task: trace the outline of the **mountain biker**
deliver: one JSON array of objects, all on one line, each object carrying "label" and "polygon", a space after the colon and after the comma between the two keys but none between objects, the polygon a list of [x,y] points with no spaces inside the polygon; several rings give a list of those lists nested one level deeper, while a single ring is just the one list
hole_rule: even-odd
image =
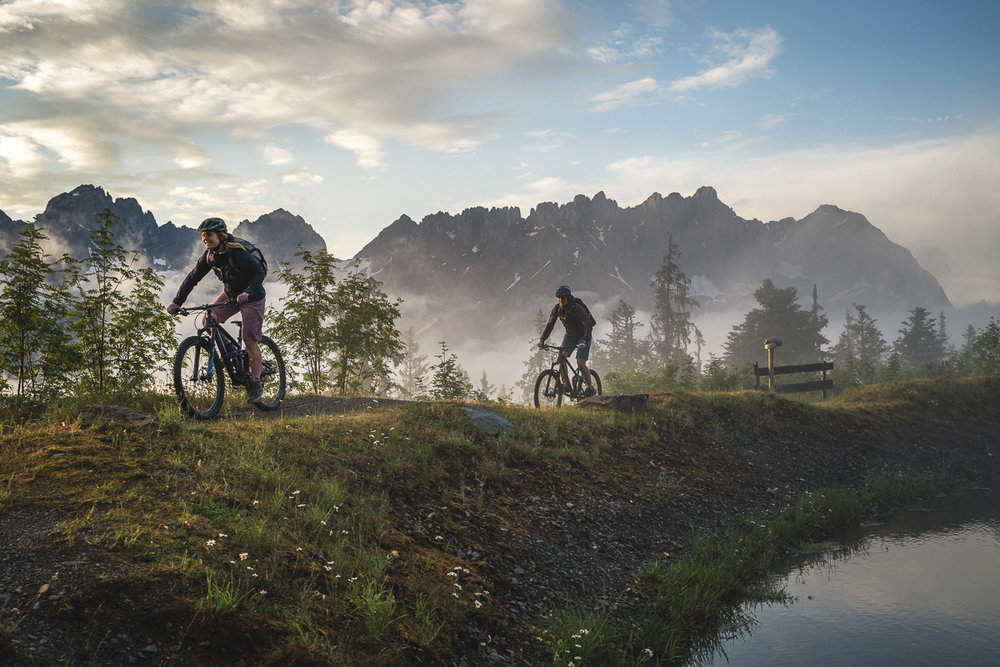
[{"label": "mountain biker", "polygon": [[[568,285],[560,285],[555,292],[558,302],[553,308],[546,326],[541,335],[538,347],[542,348],[553,329],[557,318],[561,320],[565,330],[560,353],[568,359],[573,347],[577,350],[576,357],[578,368],[587,386],[583,396],[593,396],[596,392],[591,385],[591,377],[587,362],[592,341],[592,327],[590,313],[573,296]],[[564,386],[569,387],[570,383],[564,367],[562,373]]]},{"label": "mountain biker", "polygon": [[213,269],[223,285],[223,290],[212,304],[223,304],[212,309],[212,316],[222,323],[239,311],[242,317],[242,332],[249,358],[251,376],[247,388],[247,401],[254,404],[260,401],[262,394],[260,378],[262,366],[260,345],[265,304],[265,291],[263,285],[266,272],[259,262],[240,244],[233,242],[234,237],[228,233],[225,221],[217,217],[205,218],[198,228],[206,249],[182,283],[167,310],[168,314],[175,315],[196,285]]}]

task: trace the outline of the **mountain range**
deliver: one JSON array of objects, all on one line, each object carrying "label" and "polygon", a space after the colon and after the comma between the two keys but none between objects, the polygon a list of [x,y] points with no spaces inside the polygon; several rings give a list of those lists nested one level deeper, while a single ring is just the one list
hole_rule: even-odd
[{"label": "mountain range", "polygon": [[[768,222],[741,218],[707,185],[690,196],[653,194],[639,205],[623,208],[600,192],[590,198],[580,195],[567,204],[539,203],[525,218],[517,207],[469,208],[456,215],[440,212],[425,216],[419,223],[404,215],[387,226],[352,258],[383,283],[386,293],[403,299],[404,319],[428,336],[441,341],[459,335],[481,341],[497,341],[514,335],[522,343],[538,310],[551,308],[555,286],[568,283],[602,319],[622,299],[643,313],[651,308],[650,280],[661,264],[671,237],[680,253],[677,263],[691,280],[691,296],[701,303],[700,313],[747,311],[756,305],[751,294],[767,278],[780,287],[796,287],[802,307],[809,308],[813,286],[831,321],[839,324],[853,303],[866,305],[872,314],[895,318],[918,305],[935,313],[951,306],[937,278],[920,266],[908,250],[891,241],[862,215],[825,204],[798,221],[791,218]],[[83,257],[97,212],[107,209],[119,217],[118,239],[124,246],[137,249],[163,271],[188,270],[201,246],[198,231],[168,222],[162,225],[133,198],[115,199],[98,186],[84,185],[52,198],[36,222],[62,250]],[[291,262],[298,245],[311,250],[326,249],[326,243],[304,219],[280,208],[253,221],[243,220],[231,231],[260,245],[273,270],[280,261]],[[0,252],[6,252],[25,223],[0,212]],[[889,340],[899,318],[884,325]],[[742,320],[738,314],[729,326]]]}]

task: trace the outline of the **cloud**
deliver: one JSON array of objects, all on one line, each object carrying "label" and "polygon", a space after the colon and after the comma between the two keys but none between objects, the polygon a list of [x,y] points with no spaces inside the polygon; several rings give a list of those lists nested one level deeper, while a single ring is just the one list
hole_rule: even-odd
[{"label": "cloud", "polygon": [[384,160],[385,154],[381,147],[379,140],[375,137],[355,130],[339,130],[326,136],[325,141],[354,153],[356,157],[356,164],[362,169],[385,169],[387,165]]},{"label": "cloud", "polygon": [[[44,2],[16,0],[0,6],[0,78],[4,99],[14,90],[24,93],[24,102],[16,110],[5,104],[0,119],[9,122],[50,119],[52,110],[70,103],[100,110],[119,119],[121,135],[155,124],[162,129],[159,139],[167,149],[177,135],[196,140],[195,130],[220,127],[236,137],[261,136],[282,125],[343,128],[349,135],[334,135],[334,144],[350,143],[363,169],[385,167],[385,153],[371,146],[393,137],[428,149],[449,152],[471,150],[491,134],[488,126],[499,117],[483,112],[472,118],[455,117],[453,100],[474,97],[492,81],[509,87],[550,73],[551,67],[538,65],[568,51],[570,18],[561,0],[491,0],[330,3],[324,0],[189,2],[169,3],[155,11],[146,4],[111,0]],[[123,152],[132,144],[127,135],[117,140]],[[368,137],[369,147],[359,147],[360,137]]]},{"label": "cloud", "polygon": [[753,78],[769,78],[772,74],[771,64],[780,52],[781,39],[777,32],[768,26],[756,31],[740,30],[731,33],[713,32],[711,36],[715,43],[713,50],[722,61],[716,64],[713,59],[709,59],[707,68],[697,74],[675,80],[669,86],[670,91],[683,96],[698,89],[715,89],[738,86]]},{"label": "cloud", "polygon": [[261,147],[261,155],[268,164],[277,166],[290,164],[293,160],[293,155],[291,151],[271,143]]},{"label": "cloud", "polygon": [[306,167],[295,172],[287,173],[282,176],[282,183],[309,183],[318,184],[323,182],[324,178],[318,174],[314,174]]},{"label": "cloud", "polygon": [[661,92],[661,85],[652,77],[645,78],[620,85],[613,89],[594,96],[591,101],[595,103],[589,110],[593,111],[608,111],[624,106],[636,104]]}]

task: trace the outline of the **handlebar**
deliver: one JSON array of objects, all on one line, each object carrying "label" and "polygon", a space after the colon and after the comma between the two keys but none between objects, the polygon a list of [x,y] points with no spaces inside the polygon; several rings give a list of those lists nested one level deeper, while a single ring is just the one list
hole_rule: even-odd
[{"label": "handlebar", "polygon": [[566,347],[564,348],[560,346],[548,344],[543,344],[541,349],[550,350],[557,350],[561,352],[563,351],[575,349],[575,346]]},{"label": "handlebar", "polygon": [[220,306],[233,305],[237,303],[235,300],[227,300],[229,301],[215,303],[205,304],[194,306],[183,306],[179,308],[178,315],[185,316],[193,312],[206,311]]}]

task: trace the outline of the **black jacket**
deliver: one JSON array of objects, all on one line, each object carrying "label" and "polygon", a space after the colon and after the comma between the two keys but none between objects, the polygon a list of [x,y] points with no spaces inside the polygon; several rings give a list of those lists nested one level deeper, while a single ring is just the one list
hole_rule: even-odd
[{"label": "black jacket", "polygon": [[265,298],[263,283],[266,273],[262,266],[240,245],[228,242],[226,252],[220,253],[207,249],[199,259],[193,269],[189,272],[179,288],[173,302],[181,306],[195,287],[212,269],[223,284],[225,293],[230,299],[234,299],[243,292],[248,292],[250,302]]},{"label": "black jacket", "polygon": [[551,333],[557,318],[561,320],[567,334],[581,340],[586,340],[592,336],[592,328],[588,312],[579,302],[574,299],[567,308],[563,308],[558,303],[553,307],[547,324],[541,336],[541,342],[545,341]]}]

